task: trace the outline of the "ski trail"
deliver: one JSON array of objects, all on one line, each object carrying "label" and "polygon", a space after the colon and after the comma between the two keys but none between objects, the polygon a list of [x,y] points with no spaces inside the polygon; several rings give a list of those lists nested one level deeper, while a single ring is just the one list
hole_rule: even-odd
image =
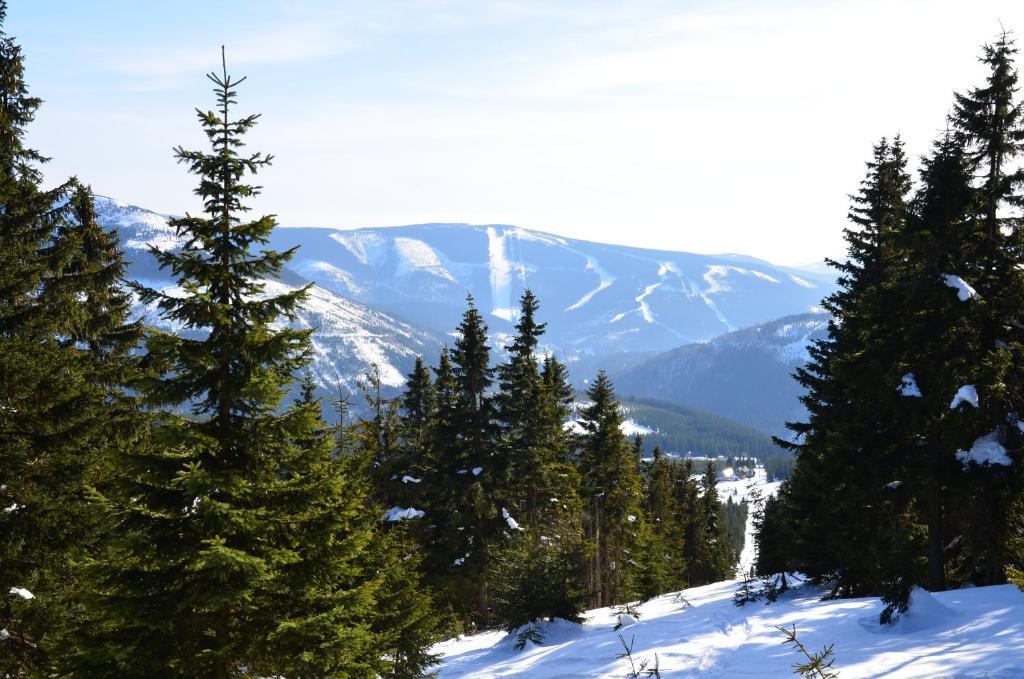
[{"label": "ski trail", "polygon": [[514,311],[512,307],[512,266],[505,252],[505,241],[506,237],[504,233],[499,234],[496,228],[489,226],[486,230],[488,241],[489,267],[492,305],[491,314],[509,321],[513,318]]},{"label": "ski trail", "polygon": [[578,254],[584,256],[586,260],[586,270],[595,272],[598,276],[599,280],[598,286],[584,295],[576,302],[570,306],[566,307],[565,311],[572,311],[581,307],[587,303],[598,293],[611,286],[616,279],[601,267],[595,258],[576,251],[572,251]]}]

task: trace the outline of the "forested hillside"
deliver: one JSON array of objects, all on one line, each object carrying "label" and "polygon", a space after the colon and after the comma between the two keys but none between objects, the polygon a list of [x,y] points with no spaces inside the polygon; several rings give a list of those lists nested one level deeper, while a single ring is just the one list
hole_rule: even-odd
[{"label": "forested hillside", "polygon": [[828,328],[828,317],[824,312],[786,317],[767,323],[725,334],[706,342],[689,344],[651,356],[611,373],[624,395],[677,403],[720,416],[772,435],[782,435],[785,430],[785,423],[803,417],[806,411],[799,400],[804,388],[792,378],[792,373],[809,359],[808,349],[814,341],[823,337]]},{"label": "forested hillside", "polygon": [[656,446],[669,453],[684,456],[688,454],[711,457],[750,456],[761,458],[788,453],[774,443],[767,434],[719,416],[686,406],[654,399],[633,399],[627,398],[622,400],[626,417],[650,430],[644,433],[645,448],[648,452]]}]

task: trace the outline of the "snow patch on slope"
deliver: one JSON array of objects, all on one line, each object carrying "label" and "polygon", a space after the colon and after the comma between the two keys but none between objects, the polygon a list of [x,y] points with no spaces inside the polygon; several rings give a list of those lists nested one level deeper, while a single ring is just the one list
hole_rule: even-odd
[{"label": "snow patch on slope", "polygon": [[394,240],[394,246],[399,258],[396,271],[399,276],[403,276],[422,271],[454,283],[456,279],[443,265],[439,256],[429,245],[421,240],[397,236]]},{"label": "snow patch on slope", "polygon": [[661,286],[660,282],[646,286],[643,293],[636,297],[635,301],[639,303],[639,310],[646,323],[654,323],[654,317],[650,307],[646,302],[646,298],[652,294],[657,288]]},{"label": "snow patch on slope", "polygon": [[383,264],[387,256],[387,244],[384,238],[374,232],[337,232],[330,234],[331,238],[346,248],[359,262],[365,266],[377,267]]},{"label": "snow patch on slope", "polygon": [[625,435],[630,437],[637,435],[645,436],[656,432],[651,428],[638,423],[631,419],[630,419],[623,422],[620,426],[620,430]]},{"label": "snow patch on slope", "polygon": [[349,291],[354,294],[362,294],[365,290],[358,285],[352,275],[344,270],[325,261],[313,260],[307,260],[298,264],[296,267],[297,272],[307,277],[318,277],[325,278],[335,283],[342,285]]},{"label": "snow patch on slope", "polygon": [[789,273],[789,277],[793,282],[802,287],[810,289],[814,289],[816,286],[812,283],[798,276]]}]

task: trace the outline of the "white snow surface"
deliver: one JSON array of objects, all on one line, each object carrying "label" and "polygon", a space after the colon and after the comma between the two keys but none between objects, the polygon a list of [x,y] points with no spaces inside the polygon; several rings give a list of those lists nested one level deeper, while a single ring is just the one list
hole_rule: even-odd
[{"label": "white snow surface", "polygon": [[649,427],[643,425],[631,419],[627,419],[620,425],[620,429],[625,436],[629,437],[637,435],[645,436],[655,432],[655,430]]},{"label": "white snow surface", "polygon": [[445,268],[438,254],[426,243],[421,240],[397,236],[394,240],[394,246],[399,258],[396,271],[399,276],[408,275],[415,272],[422,271],[452,282],[456,280],[452,274]]},{"label": "white snow surface", "polygon": [[802,659],[785,646],[775,625],[795,626],[800,640],[813,651],[834,642],[835,668],[843,679],[951,677],[967,679],[1024,677],[1024,594],[1012,585],[973,588],[932,594],[915,589],[909,610],[892,625],[880,626],[877,621],[882,605],[877,597],[821,601],[826,591],[802,584],[773,604],[754,603],[738,609],[731,600],[738,583],[729,581],[683,591],[690,608],[669,592],[639,606],[640,618],[626,630],[614,631],[618,615],[612,607],[590,611],[581,627],[561,620],[537,625],[546,636],[544,643],[518,652],[513,649],[514,638],[502,631],[490,631],[442,642],[432,649],[443,655],[439,679],[508,677],[553,678],[620,678],[627,675],[628,661],[616,657],[623,651],[617,635],[634,640],[633,657],[653,661],[656,652],[664,678],[752,679],[793,677],[791,664]]},{"label": "white snow surface", "polygon": [[510,514],[507,509],[503,507],[501,511],[503,517],[510,529],[515,530],[521,530],[521,529],[518,523]]},{"label": "white snow surface", "polygon": [[[754,487],[759,487],[763,499],[773,496],[778,492],[781,482],[767,482],[767,474],[763,468],[757,468],[753,479],[737,479],[730,481],[721,481],[716,484],[720,502],[726,502],[730,496],[735,504],[747,499],[749,494]],[[748,511],[745,528],[745,539],[737,567],[737,574],[748,573],[755,562],[756,556],[756,550],[754,542],[753,508],[748,507]]]},{"label": "white snow surface", "polygon": [[967,301],[975,299],[979,296],[975,289],[960,277],[952,274],[945,274],[943,278],[945,285],[956,290],[959,301]]},{"label": "white snow surface", "polygon": [[506,253],[505,246],[506,235],[493,227],[487,227],[486,231],[488,242],[489,276],[491,291],[492,308],[490,313],[511,322],[515,311],[512,305],[512,279],[513,267]]},{"label": "white snow surface", "polygon": [[426,515],[424,511],[413,508],[404,508],[396,506],[388,509],[383,518],[384,521],[395,522],[404,520],[421,518]]},{"label": "white snow surface", "polygon": [[598,277],[598,286],[585,294],[576,302],[565,308],[565,311],[572,311],[581,307],[589,302],[596,294],[609,287],[615,282],[615,278],[601,267],[596,258],[585,255],[586,264],[584,269],[595,273]]},{"label": "white snow surface", "polygon": [[950,410],[956,409],[961,403],[966,403],[976,408],[978,407],[978,396],[976,388],[972,385],[964,385],[958,390],[950,404]]},{"label": "white snow surface", "polygon": [[919,388],[913,373],[906,373],[901,379],[901,385],[899,388],[901,395],[905,397],[912,397],[921,398],[922,394]]},{"label": "white snow surface", "polygon": [[1009,466],[1011,462],[1006,449],[1000,441],[998,429],[976,439],[969,451],[957,451],[956,456],[963,466],[967,466],[973,463],[978,465],[991,464]]}]

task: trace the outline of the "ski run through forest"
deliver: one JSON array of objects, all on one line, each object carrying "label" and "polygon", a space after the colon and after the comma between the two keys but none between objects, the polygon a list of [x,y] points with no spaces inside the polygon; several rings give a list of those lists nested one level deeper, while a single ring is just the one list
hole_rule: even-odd
[{"label": "ski run through forest", "polygon": [[[42,102],[30,93],[21,49],[6,27],[6,3],[0,0],[0,592],[0,675],[7,677],[489,677],[765,677],[1019,677],[1024,675],[1024,359],[1024,117],[1010,33],[983,47],[984,82],[954,95],[948,126],[912,175],[900,136],[877,141],[852,201],[838,290],[821,303],[830,316],[828,335],[809,347],[810,360],[796,372],[807,414],[774,442],[793,456],[792,473],[768,483],[764,466],[741,451],[722,461],[645,448],[642,426],[627,419],[608,374],[591,376],[584,394],[570,387],[568,363],[545,351],[543,303],[527,288],[516,301],[501,268],[491,285],[502,292],[500,318],[515,321],[515,333],[498,347],[472,297],[438,357],[420,357],[397,394],[372,366],[362,383],[363,419],[311,375],[313,329],[293,323],[313,287],[276,286],[294,252],[266,248],[276,218],[251,214],[246,204],[263,190],[254,178],[273,158],[244,144],[259,115],[237,112],[240,84],[225,61],[208,77],[215,98],[195,112],[209,148],[173,150],[205,209],[168,221],[179,237],[173,247],[150,248],[157,264],[178,283],[172,291],[129,280],[118,234],[100,227],[91,188],[77,177],[45,187],[41,168],[49,151],[29,148],[25,136]],[[175,332],[148,327],[130,313],[133,304],[149,305]],[[597,304],[606,282],[602,284],[578,303]]]}]

